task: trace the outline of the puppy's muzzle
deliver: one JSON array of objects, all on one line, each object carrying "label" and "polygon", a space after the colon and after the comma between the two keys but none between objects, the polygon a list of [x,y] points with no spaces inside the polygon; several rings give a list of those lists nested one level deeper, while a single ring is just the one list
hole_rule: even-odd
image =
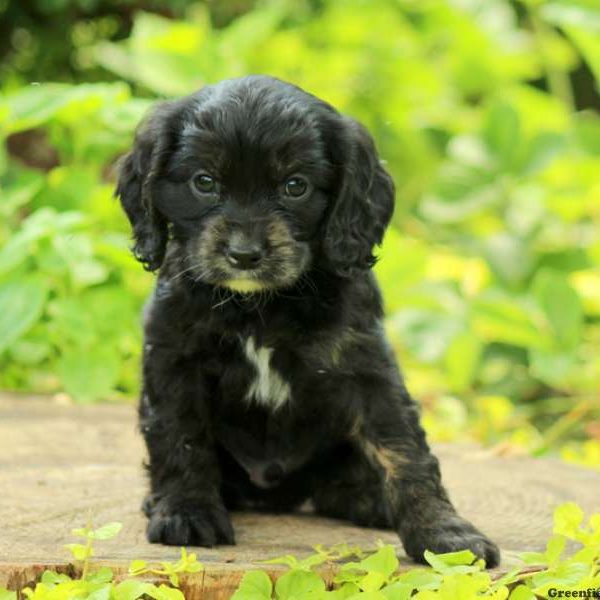
[{"label": "puppy's muzzle", "polygon": [[285,475],[285,470],[282,464],[278,461],[274,461],[256,466],[249,471],[249,475],[252,482],[258,487],[264,489],[268,489],[276,486],[281,482]]}]

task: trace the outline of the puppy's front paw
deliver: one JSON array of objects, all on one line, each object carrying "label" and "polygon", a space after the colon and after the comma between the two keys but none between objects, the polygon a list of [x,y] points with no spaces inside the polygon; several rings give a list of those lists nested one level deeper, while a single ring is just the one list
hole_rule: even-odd
[{"label": "puppy's front paw", "polygon": [[403,544],[406,552],[415,561],[424,563],[424,551],[428,550],[438,554],[469,549],[479,558],[484,558],[487,569],[497,566],[500,561],[500,551],[496,545],[470,523],[456,514],[451,514],[438,518],[426,526],[412,529],[403,536]]},{"label": "puppy's front paw", "polygon": [[152,493],[148,493],[144,498],[141,507],[142,512],[144,513],[146,517],[150,518],[153,512],[155,507],[160,500],[160,495]]},{"label": "puppy's front paw", "polygon": [[147,538],[150,543],[157,543],[180,546],[204,546],[209,547],[218,544],[235,544],[234,533],[227,511],[221,502],[194,500],[172,504],[163,499],[152,507],[147,528]]}]

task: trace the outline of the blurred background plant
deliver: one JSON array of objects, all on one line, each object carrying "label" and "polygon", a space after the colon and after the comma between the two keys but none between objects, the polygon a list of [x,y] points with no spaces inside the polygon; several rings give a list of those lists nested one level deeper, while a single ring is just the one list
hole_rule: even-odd
[{"label": "blurred background plant", "polygon": [[48,393],[65,392],[77,402],[131,400],[137,394],[140,341],[139,313],[153,280],[129,255],[129,228],[112,196],[115,160],[127,149],[136,123],[156,99],[185,94],[218,79],[260,72],[291,80],[368,125],[398,186],[396,216],[376,266],[386,299],[388,329],[414,394],[422,400],[429,435],[438,440],[475,439],[501,452],[559,453],[566,459],[600,469],[600,2],[596,0],[245,0],[202,2],[154,0],[0,0],[0,137],[0,389]]}]

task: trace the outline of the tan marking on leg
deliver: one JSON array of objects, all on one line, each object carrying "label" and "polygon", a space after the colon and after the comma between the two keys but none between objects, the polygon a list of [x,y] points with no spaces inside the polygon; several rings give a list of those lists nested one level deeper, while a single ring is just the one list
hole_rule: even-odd
[{"label": "tan marking on leg", "polygon": [[349,432],[349,436],[360,441],[359,437],[363,427],[363,422],[362,417],[358,416],[352,425]]},{"label": "tan marking on leg", "polygon": [[[398,450],[376,444],[364,438],[359,431],[352,436],[358,440],[368,460],[382,468],[385,474],[385,480],[388,482],[399,477],[401,472],[402,466],[408,462],[407,458]],[[357,421],[351,432],[352,435],[357,427],[359,429],[361,424]]]},{"label": "tan marking on leg", "polygon": [[390,449],[374,445],[372,442],[366,442],[365,449],[369,458],[381,466],[385,473],[386,481],[397,478],[399,474],[399,463],[402,462],[400,455]]}]

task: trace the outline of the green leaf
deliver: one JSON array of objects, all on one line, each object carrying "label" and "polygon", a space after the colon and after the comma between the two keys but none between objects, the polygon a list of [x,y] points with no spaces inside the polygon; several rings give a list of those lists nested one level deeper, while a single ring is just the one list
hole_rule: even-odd
[{"label": "green leaf", "polygon": [[480,571],[482,567],[477,564],[472,564],[476,561],[476,557],[469,549],[450,553],[436,554],[428,550],[424,551],[424,559],[432,566],[434,570],[444,575],[452,573],[460,574],[461,573],[468,573],[476,571]]},{"label": "green leaf", "polygon": [[143,560],[134,560],[130,562],[129,568],[128,570],[130,574],[136,574],[143,571],[147,568],[147,561]]},{"label": "green leaf", "polygon": [[387,600],[386,596],[382,592],[378,591],[365,591],[348,597],[348,600]]},{"label": "green leaf", "polygon": [[532,308],[517,297],[491,292],[476,299],[472,307],[472,319],[475,333],[480,336],[487,342],[502,342],[523,347],[547,349],[552,348],[552,341],[546,333],[541,331],[534,317]]},{"label": "green leaf", "polygon": [[525,175],[531,175],[540,172],[550,164],[556,157],[560,156],[566,145],[565,136],[557,133],[545,132],[541,132],[535,136],[526,144],[521,162],[520,172]]},{"label": "green leaf", "polygon": [[402,573],[398,576],[397,581],[410,587],[413,589],[433,589],[439,587],[442,580],[442,576],[431,569],[415,568]]},{"label": "green leaf", "polygon": [[484,250],[486,258],[492,270],[499,279],[506,285],[510,287],[517,287],[523,285],[534,270],[534,260],[528,245],[518,238],[509,234],[503,233],[491,237],[487,240]]},{"label": "green leaf", "polygon": [[18,179],[9,186],[3,187],[2,192],[2,203],[0,203],[0,216],[5,218],[11,215],[20,208],[27,203],[42,189],[44,181],[43,177],[38,173],[34,171],[25,171],[18,174]]},{"label": "green leaf", "polygon": [[549,587],[570,586],[575,586],[585,577],[589,574],[590,568],[587,563],[578,563],[568,562],[561,564],[553,569],[534,574],[531,579],[531,583],[534,588],[534,592],[538,595],[542,595]]},{"label": "green leaf", "polygon": [[530,588],[524,585],[519,585],[514,588],[510,594],[509,599],[512,600],[535,600],[536,596],[535,595]]},{"label": "green leaf", "polygon": [[107,600],[111,597],[112,585],[110,584],[105,584],[98,587],[92,591],[86,596],[86,600]]},{"label": "green leaf", "polygon": [[520,146],[520,120],[519,115],[513,107],[507,104],[494,104],[488,112],[486,123],[484,127],[484,138],[490,150],[497,156],[503,169],[510,170],[514,163],[517,152]]},{"label": "green leaf", "polygon": [[562,535],[570,539],[577,539],[577,535],[583,521],[584,515],[583,511],[575,502],[568,502],[557,507],[554,512],[554,524],[553,531],[555,534]]},{"label": "green leaf", "polygon": [[540,14],[548,21],[554,24],[562,26],[573,26],[594,32],[600,33],[600,7],[596,0],[551,0],[544,3],[540,10]]},{"label": "green leaf", "polygon": [[542,269],[536,276],[533,285],[534,294],[543,310],[556,338],[557,346],[563,350],[575,348],[581,339],[583,320],[583,310],[578,294],[569,283],[564,274],[546,269]]},{"label": "green leaf", "polygon": [[546,554],[541,552],[523,552],[519,554],[519,558],[525,563],[529,565],[546,565]]},{"label": "green leaf", "polygon": [[8,116],[4,125],[8,134],[33,128],[46,122],[55,115],[58,110],[66,103],[68,93],[73,87],[63,84],[46,84],[26,87],[6,97],[0,103],[0,107],[8,108]]},{"label": "green leaf", "polygon": [[17,600],[17,593],[13,591],[8,590],[5,588],[0,587],[0,600]]},{"label": "green leaf", "polygon": [[[446,566],[471,565],[477,558],[471,550],[466,549],[464,550],[446,553],[436,554],[429,552],[428,553],[429,558],[434,559],[437,565],[442,564]],[[433,564],[432,563],[428,560],[429,564]]]},{"label": "green leaf", "polygon": [[405,309],[396,314],[390,321],[390,325],[398,331],[403,342],[418,359],[424,362],[432,362],[442,358],[455,337],[464,326],[460,316],[443,314],[432,310],[412,309]]},{"label": "green leaf", "polygon": [[98,345],[94,347],[83,350],[75,347],[67,348],[58,361],[57,370],[65,390],[77,400],[82,402],[91,401],[108,396],[113,389],[119,374],[119,357],[112,347]]},{"label": "green leaf", "polygon": [[521,567],[516,567],[509,571],[497,579],[495,579],[492,585],[489,590],[489,594],[495,594],[499,590],[514,583],[518,578],[521,572]]},{"label": "green leaf", "polygon": [[[125,43],[113,43],[103,42],[94,47],[94,58],[99,64],[123,78],[135,81],[161,95],[182,95],[200,87],[204,82],[204,78],[211,70],[211,60],[214,61],[213,53],[207,50],[206,45],[210,40],[210,24],[205,11],[201,9],[195,13],[205,12],[205,19],[196,17],[195,22],[177,21],[143,11],[137,11],[131,36]],[[164,73],[169,73],[169,77],[165,77]]]},{"label": "green leaf", "polygon": [[262,44],[265,39],[274,34],[277,27],[289,9],[285,3],[275,3],[271,4],[265,4],[263,9],[248,12],[235,19],[227,28],[219,30],[218,46],[221,52],[241,56],[251,51],[254,46]]},{"label": "green leaf", "polygon": [[94,530],[89,533],[89,538],[96,540],[107,540],[115,537],[121,531],[122,527],[122,523],[118,522],[111,522]]},{"label": "green leaf", "polygon": [[419,207],[419,211],[426,219],[435,223],[449,224],[463,221],[474,218],[479,214],[503,201],[504,192],[501,184],[493,178],[489,170],[455,163],[447,163],[443,166],[434,189],[425,196]]},{"label": "green leaf", "polygon": [[29,366],[37,365],[49,357],[53,351],[52,345],[47,341],[43,339],[25,339],[16,340],[10,347],[10,355],[15,362]]},{"label": "green leaf", "polygon": [[61,257],[68,268],[74,285],[78,287],[84,287],[93,285],[104,282],[108,276],[108,271],[105,265],[94,259],[92,255],[93,251],[91,239],[83,234],[75,234],[70,236],[66,239],[61,237],[56,238],[52,240],[52,246],[57,255]]},{"label": "green leaf", "polygon": [[375,572],[380,574],[387,579],[397,570],[399,563],[394,546],[388,544],[383,546],[373,554],[372,554],[359,563],[358,563],[357,567],[368,572]]},{"label": "green leaf", "polygon": [[147,589],[146,594],[156,600],[185,600],[183,593],[178,589],[173,588],[163,584],[162,583],[159,587],[153,586]]},{"label": "green leaf", "polygon": [[574,126],[576,139],[580,146],[587,152],[596,156],[600,156],[600,117],[595,113],[590,111],[577,113],[574,117]]},{"label": "green leaf", "polygon": [[325,591],[325,584],[321,577],[312,571],[298,570],[292,570],[278,578],[275,584],[275,590],[278,600],[284,600],[313,592],[321,592]]},{"label": "green leaf", "polygon": [[478,337],[469,332],[464,332],[459,334],[453,339],[444,356],[444,363],[448,380],[454,392],[461,392],[467,390],[470,386],[475,376],[477,367],[481,356],[482,348],[482,344]]},{"label": "green leaf", "polygon": [[46,283],[40,278],[32,277],[0,285],[0,353],[8,347],[29,329],[41,317],[48,292]]},{"label": "green leaf", "polygon": [[381,593],[389,600],[408,600],[411,598],[413,590],[413,586],[400,582],[396,582],[381,589]]},{"label": "green leaf", "polygon": [[286,565],[291,568],[295,568],[299,564],[299,560],[295,556],[291,555],[283,555],[285,556],[276,557],[272,559],[261,561],[260,560],[261,564],[282,564]]},{"label": "green leaf", "polygon": [[549,384],[559,386],[563,384],[569,377],[577,363],[577,355],[573,352],[547,351],[534,348],[529,349],[530,370],[532,375]]},{"label": "green leaf", "polygon": [[547,564],[552,566],[559,562],[561,556],[564,550],[566,543],[566,538],[562,536],[553,536],[547,543],[546,552]]},{"label": "green leaf", "polygon": [[59,584],[71,581],[70,577],[64,574],[60,574],[54,571],[46,570],[42,575],[40,582],[49,587],[55,586]]},{"label": "green leaf", "polygon": [[71,530],[72,535],[76,536],[81,537],[87,538],[89,534],[91,531],[91,529],[87,527],[83,527],[85,528],[75,528]]},{"label": "green leaf", "polygon": [[591,263],[590,259],[584,249],[579,247],[573,247],[571,248],[561,248],[560,250],[552,252],[545,252],[538,255],[539,259],[538,263],[540,268],[555,271],[569,273],[587,269],[594,267]]},{"label": "green leaf", "polygon": [[231,598],[231,600],[270,600],[272,595],[273,587],[272,581],[265,572],[256,570],[257,571],[249,571],[245,573],[236,591]]},{"label": "green leaf", "polygon": [[0,251],[0,273],[5,273],[17,267],[34,254],[35,245],[40,239],[50,237],[70,231],[81,225],[84,219],[82,214],[73,211],[58,213],[53,209],[48,207],[37,210],[22,223],[21,228],[16,234],[12,236]]},{"label": "green leaf", "polygon": [[113,596],[114,600],[136,600],[145,595],[149,595],[149,590],[154,587],[152,584],[146,582],[133,579],[127,579],[117,584],[113,589]]},{"label": "green leaf", "polygon": [[371,592],[379,590],[383,586],[387,579],[385,575],[380,572],[376,571],[369,571],[366,575],[359,580],[358,584],[359,588],[365,592]]},{"label": "green leaf", "polygon": [[97,570],[88,574],[87,579],[90,583],[99,584],[103,584],[111,582],[113,580],[114,574],[112,570],[109,567],[103,566]]},{"label": "green leaf", "polygon": [[201,571],[205,568],[203,564],[195,559],[195,554],[190,556],[194,556],[194,560],[189,558],[184,567],[183,571],[187,573],[196,573]]},{"label": "green leaf", "polygon": [[93,549],[88,549],[84,544],[78,544],[72,543],[70,544],[66,544],[65,547],[68,548],[74,558],[78,560],[82,561],[91,556],[93,556]]},{"label": "green leaf", "polygon": [[333,600],[346,600],[351,597],[357,594],[361,593],[357,585],[353,583],[346,582],[332,591],[318,594],[315,594],[316,598],[314,599],[317,600],[321,598],[325,598]]}]

